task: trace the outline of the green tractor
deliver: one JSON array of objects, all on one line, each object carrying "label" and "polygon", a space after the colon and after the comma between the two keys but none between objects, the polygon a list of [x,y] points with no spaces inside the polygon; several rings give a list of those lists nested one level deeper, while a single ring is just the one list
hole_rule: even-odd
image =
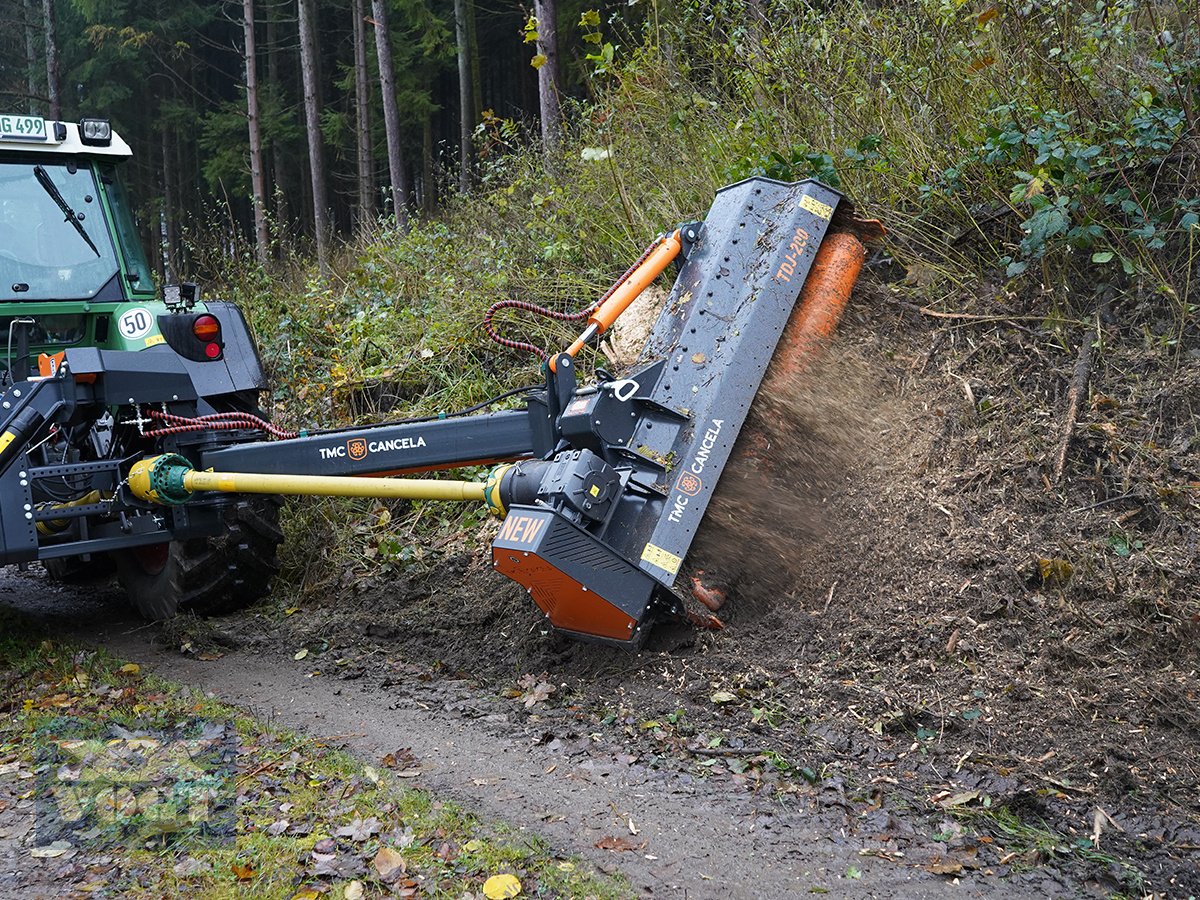
[{"label": "green tractor", "polygon": [[186,610],[206,615],[241,608],[264,596],[277,569],[278,506],[272,499],[247,500],[218,495],[186,509],[156,509],[129,503],[122,484],[128,461],[158,448],[178,452],[257,439],[267,427],[257,403],[267,383],[252,336],[240,311],[232,303],[201,301],[194,285],[180,285],[160,292],[138,235],[130,202],[118,176],[121,163],[131,157],[130,148],[102,118],[65,123],[26,115],[0,115],[0,396],[0,564],[39,562],[57,579],[90,578],[114,569],[131,602],[145,617],[158,620]]}]

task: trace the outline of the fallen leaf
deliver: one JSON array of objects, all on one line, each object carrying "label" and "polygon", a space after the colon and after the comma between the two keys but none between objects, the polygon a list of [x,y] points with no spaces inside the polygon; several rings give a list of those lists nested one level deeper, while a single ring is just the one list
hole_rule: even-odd
[{"label": "fallen leaf", "polygon": [[285,609],[285,615],[290,616],[294,614],[299,611],[300,607],[292,606],[294,607],[289,607]]},{"label": "fallen leaf", "polygon": [[349,825],[338,829],[335,833],[340,837],[347,837],[356,842],[365,841],[381,830],[381,824],[377,818],[373,817],[364,820],[357,817]]},{"label": "fallen leaf", "polygon": [[639,830],[632,819],[633,818],[629,818],[627,822],[628,828],[631,834],[635,836],[639,834]]},{"label": "fallen leaf", "polygon": [[413,767],[419,763],[411,748],[405,748],[400,748],[385,755],[381,760],[382,764],[390,768],[404,768]]},{"label": "fallen leaf", "polygon": [[277,836],[286,832],[290,825],[289,819],[281,819],[271,824],[265,829],[267,834],[273,836]]},{"label": "fallen leaf", "polygon": [[963,869],[963,865],[956,860],[944,859],[937,859],[926,867],[929,872],[940,875],[952,875],[959,874]]},{"label": "fallen leaf", "polygon": [[346,885],[343,891],[344,900],[360,900],[364,895],[364,887],[362,882],[357,880],[353,880]]},{"label": "fallen leaf", "polygon": [[643,849],[647,843],[635,844],[624,837],[616,836],[606,836],[595,842],[594,846],[600,849],[615,851],[635,851]]},{"label": "fallen leaf", "polygon": [[1042,582],[1047,585],[1061,587],[1066,585],[1072,578],[1074,571],[1074,567],[1069,561],[1059,558],[1037,558],[1037,566]]},{"label": "fallen leaf", "polygon": [[67,851],[72,849],[72,845],[68,842],[64,840],[58,840],[48,845],[34,848],[30,851],[30,855],[35,858],[56,858],[64,855]]},{"label": "fallen leaf", "polygon": [[736,699],[735,695],[727,691],[718,691],[711,695],[710,699],[712,703],[720,704],[727,703],[735,700]]},{"label": "fallen leaf", "polygon": [[373,864],[381,879],[385,881],[393,880],[406,872],[406,865],[403,855],[398,851],[388,847],[381,847],[373,860]]},{"label": "fallen leaf", "polygon": [[173,866],[173,871],[176,876],[184,878],[211,871],[211,865],[207,862],[193,858],[189,856],[180,862]]},{"label": "fallen leaf", "polygon": [[308,648],[303,648],[295,653],[293,658],[296,660],[301,660],[307,657],[308,653]]},{"label": "fallen leaf", "polygon": [[313,863],[312,874],[319,877],[346,878],[362,873],[366,868],[361,861],[355,857],[348,857],[337,853],[329,854],[314,853],[312,855]]},{"label": "fallen leaf", "polygon": [[319,900],[323,892],[311,887],[306,887],[299,890],[291,896],[290,900]]},{"label": "fallen leaf", "polygon": [[135,663],[129,663],[120,667],[118,671],[124,674],[133,676],[140,674],[140,666]]},{"label": "fallen leaf", "polygon": [[247,864],[233,863],[230,867],[231,872],[234,874],[238,881],[248,881],[252,879],[256,872],[253,864]]},{"label": "fallen leaf", "polygon": [[523,675],[518,684],[525,691],[518,696],[527,709],[539,703],[545,702],[556,690],[555,686],[544,679],[545,673],[542,678],[529,674]]},{"label": "fallen leaf", "polygon": [[980,794],[978,791],[966,791],[964,792],[956,793],[935,801],[944,807],[956,807],[965,805],[979,798]]},{"label": "fallen leaf", "polygon": [[492,876],[486,880],[483,886],[483,894],[490,900],[503,900],[516,897],[521,893],[521,885],[519,880],[513,875],[505,873]]}]

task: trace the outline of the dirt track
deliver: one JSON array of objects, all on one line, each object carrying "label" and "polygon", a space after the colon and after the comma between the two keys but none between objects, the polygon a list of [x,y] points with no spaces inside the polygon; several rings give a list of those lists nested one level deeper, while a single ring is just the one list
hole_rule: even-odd
[{"label": "dirt track", "polygon": [[[1045,874],[1019,888],[982,875],[948,880],[922,868],[859,854],[864,844],[844,792],[836,787],[788,797],[757,796],[742,785],[654,770],[618,743],[562,728],[561,718],[516,716],[518,705],[470,681],[443,675],[431,677],[422,667],[378,660],[370,677],[311,676],[311,660],[297,661],[262,637],[215,660],[200,660],[160,646],[157,631],[130,617],[113,591],[47,586],[37,574],[0,573],[0,595],[5,603],[44,618],[48,626],[140,663],[159,674],[211,692],[273,721],[344,746],[371,762],[400,747],[411,747],[423,771],[412,784],[460,802],[484,816],[544,835],[557,849],[589,858],[603,870],[625,874],[640,896],[703,898],[772,898],[809,895],[811,888],[837,896],[918,897],[937,895],[1002,897],[1024,895],[1028,890],[1066,892],[1068,884]],[[645,845],[636,851],[610,852],[593,846],[606,835]]]}]

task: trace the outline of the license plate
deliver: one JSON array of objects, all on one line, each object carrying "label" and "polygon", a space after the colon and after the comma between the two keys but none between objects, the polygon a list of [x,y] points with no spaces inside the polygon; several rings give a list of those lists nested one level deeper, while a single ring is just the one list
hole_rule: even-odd
[{"label": "license plate", "polygon": [[0,140],[46,141],[48,137],[45,119],[40,117],[9,115],[0,115]]}]

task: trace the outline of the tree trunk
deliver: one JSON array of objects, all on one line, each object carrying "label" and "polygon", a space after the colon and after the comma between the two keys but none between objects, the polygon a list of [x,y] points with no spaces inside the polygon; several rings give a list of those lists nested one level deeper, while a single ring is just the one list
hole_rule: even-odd
[{"label": "tree trunk", "polygon": [[365,25],[365,0],[353,0],[352,4],[355,77],[357,190],[356,225],[361,231],[374,215],[370,114],[370,103]]},{"label": "tree trunk", "polygon": [[269,240],[266,213],[266,194],[259,109],[258,83],[255,41],[253,0],[243,0],[246,93],[252,187],[252,199],[256,246],[256,257],[260,265],[265,266],[268,260]]},{"label": "tree trunk", "polygon": [[483,98],[480,57],[474,5],[474,0],[467,0],[465,12],[466,16],[467,36],[471,77],[473,125],[481,117],[483,108]]},{"label": "tree trunk", "polygon": [[556,16],[556,0],[534,0],[534,8],[537,25],[538,40],[536,45],[539,54],[546,58],[537,71],[538,79],[540,122],[544,152],[548,163],[553,167],[557,163],[561,133],[560,84]]},{"label": "tree trunk", "polygon": [[27,109],[30,114],[35,114],[38,110],[38,91],[35,10],[34,0],[24,0],[24,36],[26,60],[28,103]]},{"label": "tree trunk", "polygon": [[402,229],[408,226],[408,209],[409,185],[402,154],[399,115],[395,87],[395,76],[390,35],[387,22],[388,0],[372,0],[372,10],[375,23],[375,36],[387,142],[392,204],[397,223]]},{"label": "tree trunk", "polygon": [[50,107],[50,118],[56,120],[62,119],[62,112],[59,86],[59,58],[56,33],[56,21],[54,0],[43,0],[44,28],[47,80],[47,90]]},{"label": "tree trunk", "polygon": [[175,204],[174,177],[170,139],[170,129],[163,127],[161,132],[163,212],[162,217],[163,231],[153,245],[157,250],[158,266],[162,272],[165,283],[172,283],[179,280],[179,262],[176,251],[178,240],[176,223],[178,219]]},{"label": "tree trunk", "polygon": [[469,30],[467,17],[470,0],[454,0],[459,84],[460,116],[460,162],[458,188],[460,192],[465,193],[470,189],[472,178],[472,138],[476,115],[474,107],[471,79]]},{"label": "tree trunk", "polygon": [[[274,211],[277,228],[290,229],[288,204],[287,199],[288,189],[285,179],[287,175],[282,142],[268,134],[272,160],[272,174],[271,183],[275,207]],[[270,89],[276,92],[274,96],[283,97],[283,87],[280,74],[277,19],[279,12],[277,4],[269,4],[266,25],[267,55],[267,82]]]},{"label": "tree trunk", "polygon": [[312,0],[298,0],[298,16],[306,130],[309,154],[313,207],[313,218],[319,271],[327,275],[329,260],[329,211],[326,188],[326,177],[320,116],[317,45],[314,30]]}]

